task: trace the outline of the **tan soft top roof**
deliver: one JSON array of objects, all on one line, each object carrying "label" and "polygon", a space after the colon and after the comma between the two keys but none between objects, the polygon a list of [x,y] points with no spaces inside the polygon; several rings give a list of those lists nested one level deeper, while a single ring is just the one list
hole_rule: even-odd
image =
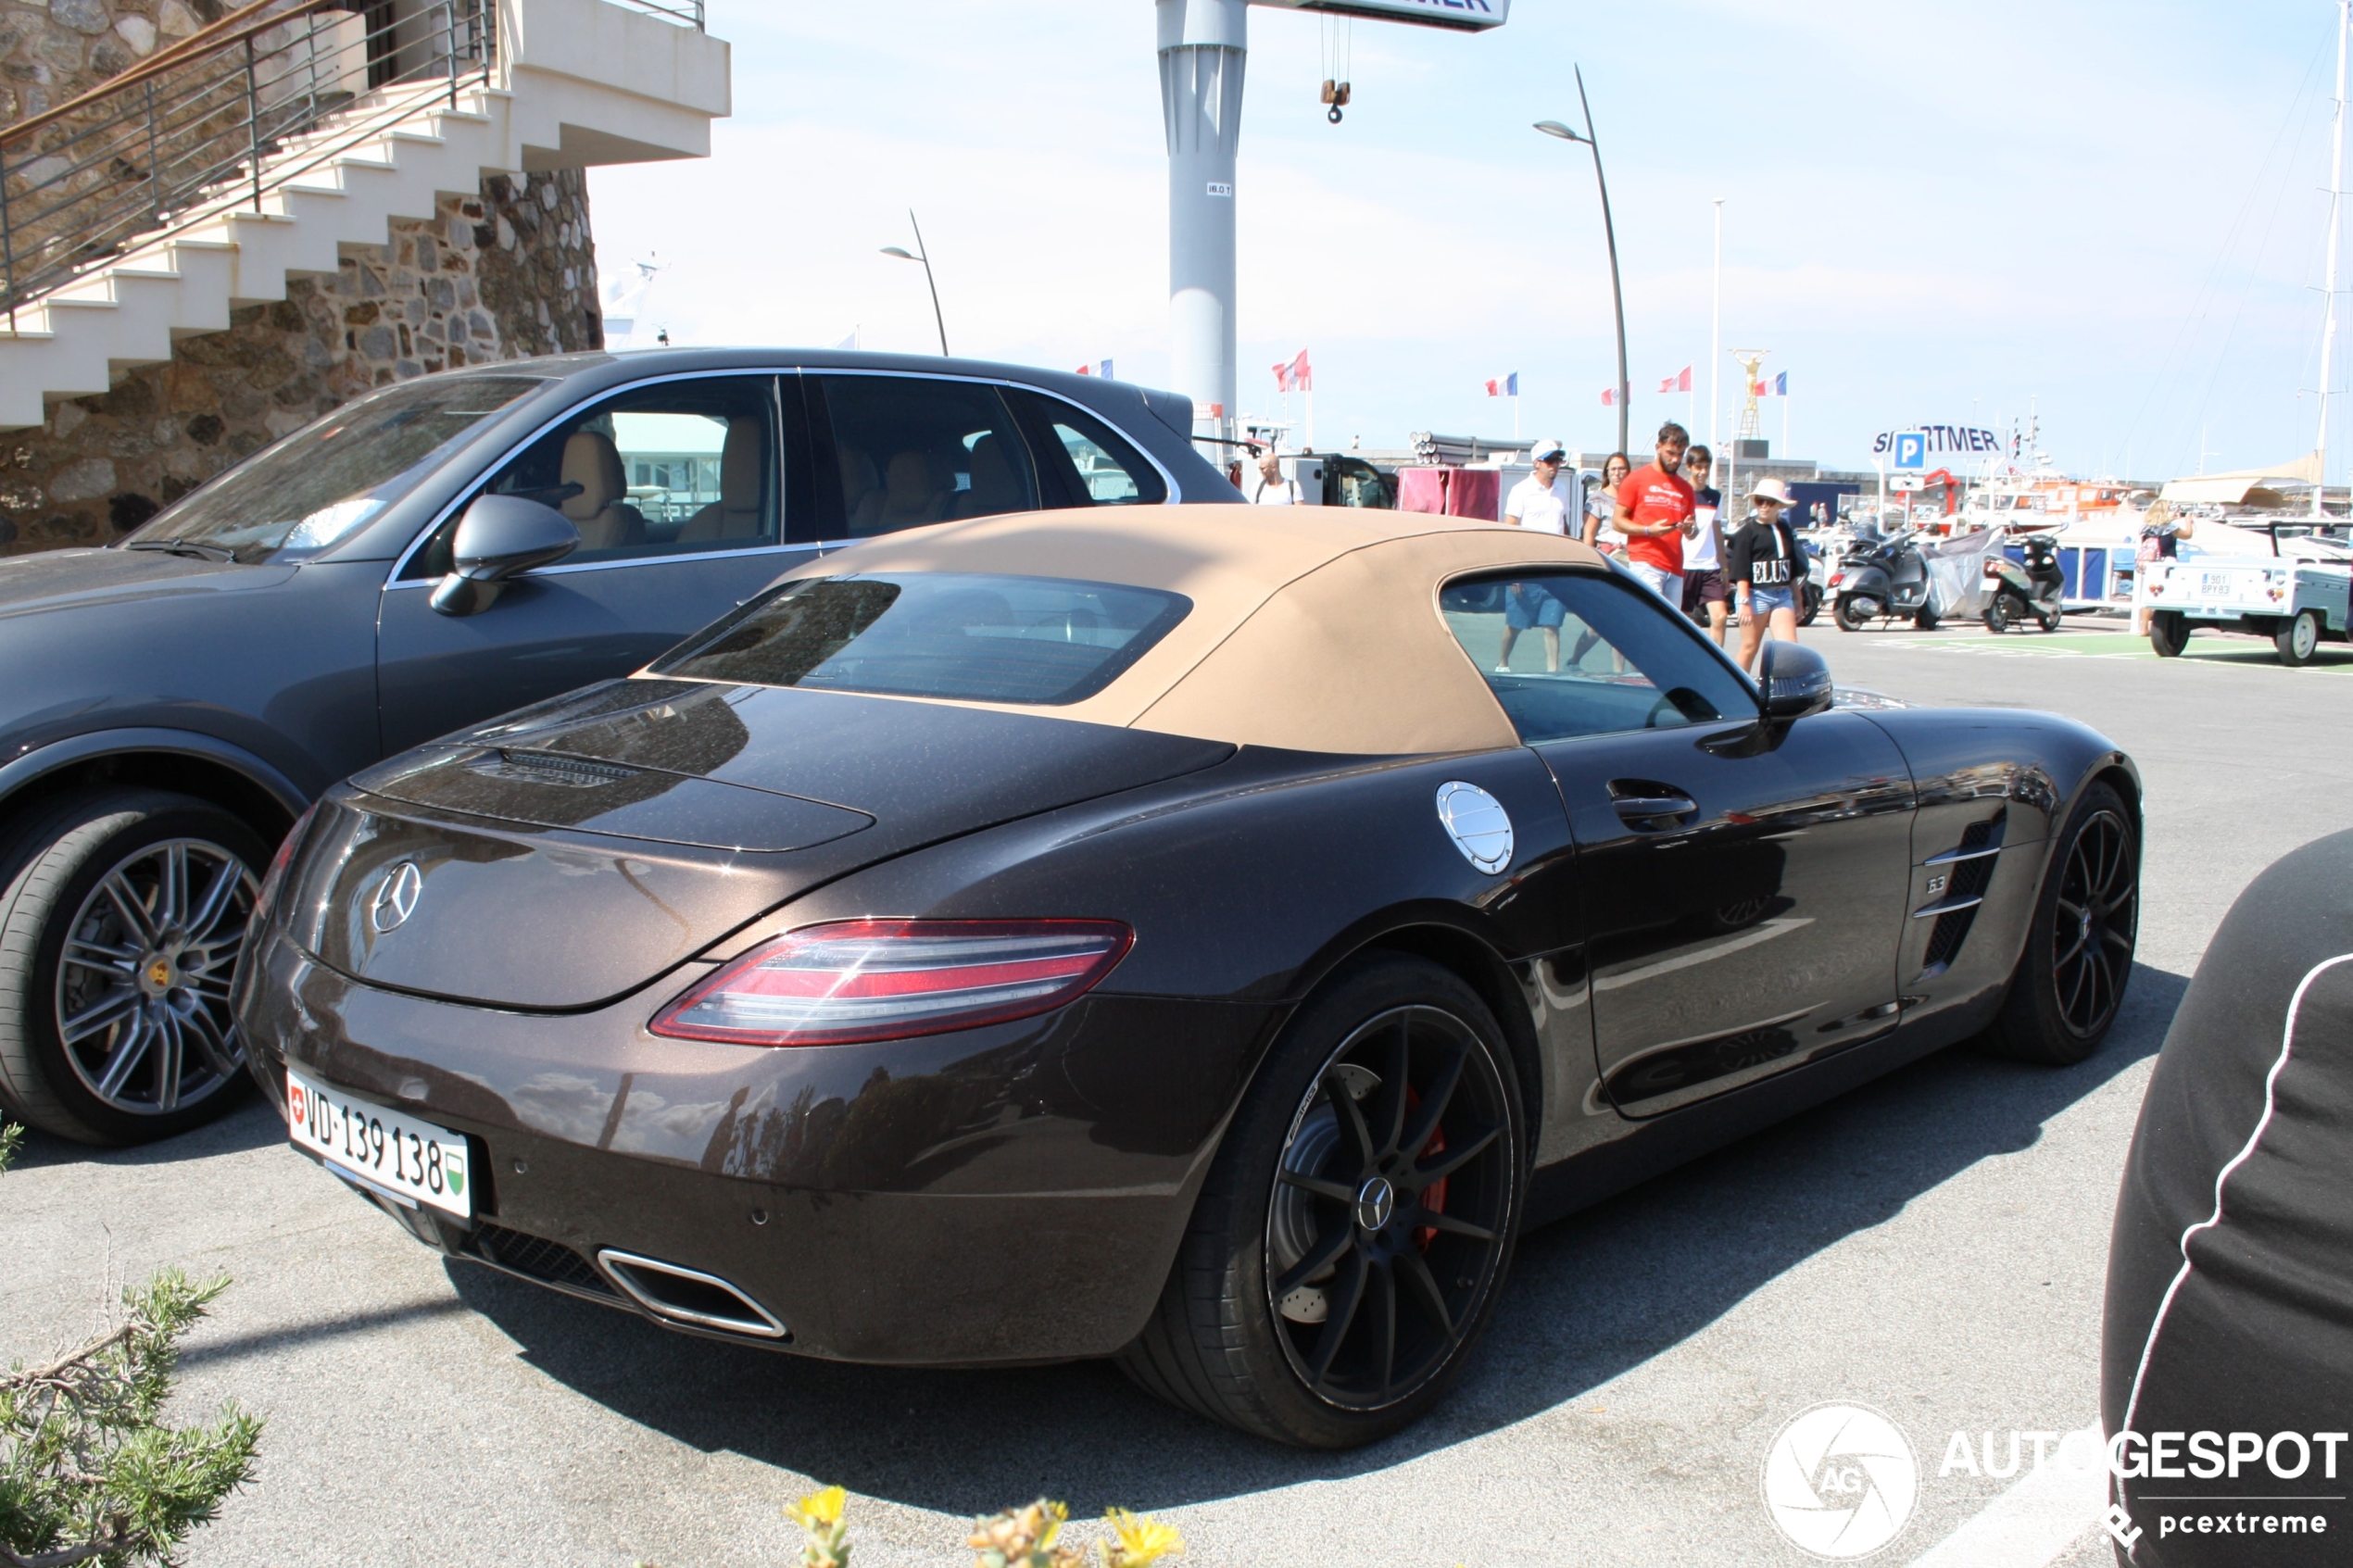
[{"label": "tan soft top roof", "polygon": [[1565,537],[1467,519],[1353,508],[1265,508],[1232,505],[1100,508],[1010,515],[932,525],[876,538],[808,562],[785,579],[917,571],[990,573],[1101,582],[1176,592],[1192,600],[1192,611],[1105,689],[1080,702],[1060,707],[958,704],[1263,746],[1368,756],[1495,748],[1517,744],[1516,730],[1443,620],[1436,597],[1444,582],[1470,572],[1522,567],[1604,567],[1597,553]]}]

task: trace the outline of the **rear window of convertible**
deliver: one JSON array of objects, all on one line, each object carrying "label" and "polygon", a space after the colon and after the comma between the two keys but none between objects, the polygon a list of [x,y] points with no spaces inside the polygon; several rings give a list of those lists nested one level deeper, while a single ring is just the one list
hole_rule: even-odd
[{"label": "rear window of convertible", "polygon": [[653,672],[679,678],[918,697],[1047,706],[1074,703],[1100,692],[1186,616],[1192,601],[1172,593],[1089,582],[977,574],[916,572],[795,580],[765,594],[654,664]]}]

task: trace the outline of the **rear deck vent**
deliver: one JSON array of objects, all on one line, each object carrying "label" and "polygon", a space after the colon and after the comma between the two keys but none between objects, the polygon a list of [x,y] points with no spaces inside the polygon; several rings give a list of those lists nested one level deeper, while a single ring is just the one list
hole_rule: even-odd
[{"label": "rear deck vent", "polygon": [[478,1225],[462,1248],[464,1254],[538,1283],[609,1298],[618,1297],[610,1284],[580,1253],[563,1244],[484,1223]]},{"label": "rear deck vent", "polygon": [[656,1317],[707,1329],[768,1339],[790,1339],[789,1331],[775,1317],[736,1287],[716,1275],[609,1248],[598,1253],[598,1261],[625,1293]]},{"label": "rear deck vent", "polygon": [[635,778],[640,770],[527,751],[502,750],[485,753],[466,764],[469,771],[498,779],[573,788],[593,788]]}]

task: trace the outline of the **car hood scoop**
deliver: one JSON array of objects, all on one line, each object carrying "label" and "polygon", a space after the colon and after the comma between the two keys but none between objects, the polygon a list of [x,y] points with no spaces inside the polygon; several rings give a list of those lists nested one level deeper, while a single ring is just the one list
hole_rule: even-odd
[{"label": "car hood scoop", "polygon": [[323,962],[361,982],[486,1005],[543,1011],[589,1008],[640,987],[790,898],[867,865],[970,832],[1207,768],[1233,755],[1229,744],[944,704],[676,682],[621,681],[510,716],[359,773],[312,826],[282,904],[293,938]]}]

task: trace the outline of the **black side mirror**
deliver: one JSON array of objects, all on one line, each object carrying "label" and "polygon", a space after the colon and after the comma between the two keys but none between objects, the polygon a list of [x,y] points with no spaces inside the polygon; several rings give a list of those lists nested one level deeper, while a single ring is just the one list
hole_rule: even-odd
[{"label": "black side mirror", "polygon": [[453,552],[455,569],[434,589],[430,602],[434,611],[457,617],[479,613],[496,602],[507,580],[565,558],[578,548],[582,541],[574,525],[557,509],[514,495],[483,495],[469,508],[457,526]]},{"label": "black side mirror", "polygon": [[1818,653],[1804,645],[1776,639],[1766,644],[1761,652],[1758,679],[1764,694],[1766,717],[1773,722],[1787,722],[1830,709],[1834,700],[1833,683],[1826,663]]}]

